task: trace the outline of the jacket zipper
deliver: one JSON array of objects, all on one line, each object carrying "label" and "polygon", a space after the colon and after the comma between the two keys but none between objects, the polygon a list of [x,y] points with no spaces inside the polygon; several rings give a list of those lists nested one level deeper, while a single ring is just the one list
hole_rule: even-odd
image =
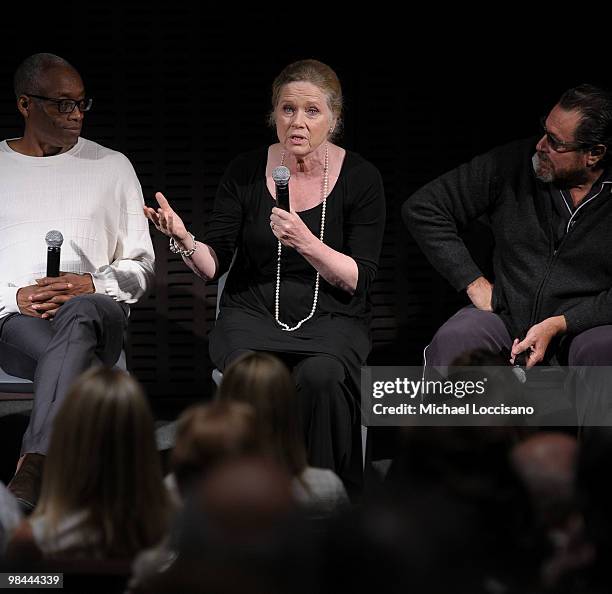
[{"label": "jacket zipper", "polygon": [[[607,184],[612,184],[612,182],[605,181],[607,182],[602,182],[602,186],[599,192],[577,207],[571,215],[566,227],[566,233],[556,249],[553,248],[553,252],[548,264],[545,276],[540,284],[536,293],[536,297],[529,326],[530,329],[535,324],[540,312],[541,298],[544,288],[552,270],[553,266],[564,243],[575,223],[575,217],[579,211],[581,209],[601,194]],[[565,197],[562,193],[562,196],[565,201]],[[554,246],[554,236],[552,240]]]}]

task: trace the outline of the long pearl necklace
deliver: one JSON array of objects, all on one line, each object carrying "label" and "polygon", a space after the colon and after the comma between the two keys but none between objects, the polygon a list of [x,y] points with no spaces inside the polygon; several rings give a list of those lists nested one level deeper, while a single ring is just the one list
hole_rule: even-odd
[{"label": "long pearl necklace", "polygon": [[[320,280],[320,273],[317,271],[316,275],[312,308],[308,316],[298,322],[295,326],[291,327],[279,319],[280,303],[280,278],[282,243],[278,239],[277,256],[277,265],[275,295],[275,321],[286,331],[294,331],[298,329],[313,316],[317,306]],[[322,207],[320,229],[319,239],[323,243],[326,211],[326,201],[329,189],[329,154],[328,145],[325,146],[324,167],[322,185]],[[285,151],[283,151],[280,164],[284,166],[285,155]]]}]

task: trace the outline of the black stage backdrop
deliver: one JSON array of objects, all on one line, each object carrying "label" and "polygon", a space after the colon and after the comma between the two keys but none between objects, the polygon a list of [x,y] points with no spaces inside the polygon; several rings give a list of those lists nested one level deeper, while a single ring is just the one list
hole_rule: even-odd
[{"label": "black stage backdrop", "polygon": [[[155,191],[162,190],[190,227],[198,230],[211,212],[215,188],[226,165],[236,154],[275,141],[266,123],[272,79],[285,64],[309,56],[331,64],[341,79],[346,97],[345,132],[340,144],[363,155],[381,169],[388,202],[388,221],[379,273],[373,289],[372,364],[419,364],[422,350],[438,326],[463,300],[430,266],[400,223],[399,210],[403,201],[426,181],[494,146],[538,132],[538,118],[552,106],[563,89],[585,81],[610,87],[611,72],[598,66],[598,51],[560,43],[563,38],[543,29],[532,34],[519,27],[510,32],[500,33],[497,22],[487,35],[464,28],[466,22],[441,26],[438,19],[389,23],[353,8],[341,11],[325,5],[278,5],[273,20],[257,13],[211,13],[209,9],[171,1],[162,8],[143,3],[48,2],[43,12],[37,4],[19,5],[20,14],[5,22],[0,70],[0,126],[3,138],[19,136],[22,128],[12,93],[12,73],[23,57],[42,50],[59,54],[77,66],[96,105],[86,119],[83,136],[125,153],[133,163],[150,205]],[[129,369],[143,382],[152,399],[179,400],[207,396],[211,389],[207,334],[215,319],[216,284],[205,286],[168,249],[167,239],[154,232],[153,240],[158,260],[155,289],[133,309],[127,348]],[[476,224],[469,234],[477,252],[487,259],[486,227]]]}]

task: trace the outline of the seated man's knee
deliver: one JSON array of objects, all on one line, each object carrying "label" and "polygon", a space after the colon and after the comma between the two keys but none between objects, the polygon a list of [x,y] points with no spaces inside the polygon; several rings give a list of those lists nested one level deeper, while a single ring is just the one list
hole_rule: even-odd
[{"label": "seated man's knee", "polygon": [[483,349],[497,353],[505,346],[509,349],[512,343],[502,320],[496,315],[473,308],[464,308],[448,320],[439,328],[425,352],[426,364],[436,366],[450,366],[456,358],[476,349]]},{"label": "seated man's knee", "polygon": [[580,334],[574,338],[570,347],[568,362],[570,365],[583,366],[612,366],[612,325],[606,325],[590,329]]},{"label": "seated man's knee", "polygon": [[107,311],[114,306],[119,307],[116,303],[110,296],[97,293],[81,295],[72,298],[60,307],[55,317],[57,320],[67,316],[82,315],[85,319],[92,320],[102,319]]},{"label": "seated man's knee", "polygon": [[97,307],[101,303],[112,298],[107,295],[96,293],[92,293],[88,294],[80,295],[74,297],[65,303],[60,309],[60,311],[64,309],[75,309],[93,307]]},{"label": "seated man's knee", "polygon": [[438,329],[427,348],[427,358],[434,365],[439,364],[450,365],[455,358],[467,351],[473,348],[473,341],[466,339],[465,329],[463,324],[453,323],[451,319]]}]

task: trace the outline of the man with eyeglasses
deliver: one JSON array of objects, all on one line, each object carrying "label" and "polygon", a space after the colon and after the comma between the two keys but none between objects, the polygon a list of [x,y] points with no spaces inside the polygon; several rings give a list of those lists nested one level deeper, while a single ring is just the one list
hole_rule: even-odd
[{"label": "man with eyeglasses", "polygon": [[[74,379],[97,360],[112,367],[120,356],[131,303],[135,303],[144,293],[154,274],[154,255],[146,219],[142,214],[143,200],[142,191],[132,165],[124,155],[80,137],[84,116],[92,107],[79,74],[66,60],[51,54],[36,54],[26,59],[16,70],[14,84],[18,110],[24,118],[24,136],[0,142],[0,199],[2,206],[0,217],[0,364],[7,373],[32,379],[35,386],[34,404],[29,424],[23,439],[18,469],[9,486],[27,512],[36,504],[53,419]],[[50,230],[59,230],[64,238],[61,253],[61,272],[59,277],[47,279],[45,234]]]},{"label": "man with eyeglasses", "polygon": [[[460,354],[480,347],[508,354],[512,363],[523,352],[527,369],[539,363],[562,363],[572,365],[612,365],[612,94],[591,85],[586,84],[567,90],[542,122],[542,137],[514,142],[477,157],[424,186],[406,201],[402,210],[403,220],[432,264],[459,291],[465,290],[473,305],[461,309],[440,328],[424,352],[426,366],[446,367]],[[495,240],[493,257],[494,283],[483,275],[459,234],[461,228],[482,215],[488,215]],[[605,401],[604,393],[594,397]]]}]

